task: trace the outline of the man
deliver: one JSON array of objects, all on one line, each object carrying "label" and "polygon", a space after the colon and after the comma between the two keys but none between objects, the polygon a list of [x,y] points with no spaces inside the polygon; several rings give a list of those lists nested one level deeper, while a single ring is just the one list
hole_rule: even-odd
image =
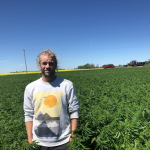
[{"label": "man", "polygon": [[25,121],[28,138],[28,142],[31,143],[35,141],[41,146],[41,150],[59,150],[57,149],[66,150],[67,148],[67,143],[72,140],[73,132],[70,132],[77,128],[78,121],[79,115],[79,105],[74,86],[72,82],[68,80],[62,78],[55,75],[55,70],[57,66],[57,60],[55,54],[48,49],[40,53],[38,60],[39,67],[42,73],[42,77],[39,79],[27,85],[24,95],[24,103]]}]

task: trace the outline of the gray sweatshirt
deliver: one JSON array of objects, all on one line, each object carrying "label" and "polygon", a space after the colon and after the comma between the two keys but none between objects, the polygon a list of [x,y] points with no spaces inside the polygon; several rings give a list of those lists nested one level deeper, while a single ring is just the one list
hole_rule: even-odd
[{"label": "gray sweatshirt", "polygon": [[33,121],[33,126],[32,130],[33,136],[33,141],[36,141],[38,145],[50,147],[57,146],[64,144],[68,142],[70,137],[70,130],[71,122],[70,120],[75,118],[79,118],[79,103],[76,94],[75,89],[72,82],[68,80],[64,79],[60,77],[58,77],[52,82],[43,82],[41,78],[27,85],[24,94],[24,102],[25,122],[28,122]]}]

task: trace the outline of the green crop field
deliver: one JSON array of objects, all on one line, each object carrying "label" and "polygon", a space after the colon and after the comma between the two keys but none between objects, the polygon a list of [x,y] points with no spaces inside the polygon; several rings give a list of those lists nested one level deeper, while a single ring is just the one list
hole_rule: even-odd
[{"label": "green crop field", "polygon": [[[150,150],[150,68],[144,68],[120,68],[96,70],[75,71],[69,72],[58,72],[57,75],[70,80],[74,83],[76,91],[80,104],[80,113],[79,126],[76,132],[76,137],[70,146],[70,150],[83,150],[87,149],[92,150]],[[41,77],[41,74],[27,74],[21,75],[0,76],[0,146],[0,150],[31,150],[38,146],[34,143],[30,146],[27,141],[27,137],[25,128],[23,106],[23,99],[25,86],[29,83]]]}]

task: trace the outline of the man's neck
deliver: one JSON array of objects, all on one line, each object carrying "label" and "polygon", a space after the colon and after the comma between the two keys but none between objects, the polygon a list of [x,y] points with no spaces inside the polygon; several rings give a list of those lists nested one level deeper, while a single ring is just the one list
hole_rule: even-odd
[{"label": "man's neck", "polygon": [[53,82],[56,78],[58,76],[54,75],[52,77],[48,77],[43,75],[42,77],[42,81],[45,82]]}]

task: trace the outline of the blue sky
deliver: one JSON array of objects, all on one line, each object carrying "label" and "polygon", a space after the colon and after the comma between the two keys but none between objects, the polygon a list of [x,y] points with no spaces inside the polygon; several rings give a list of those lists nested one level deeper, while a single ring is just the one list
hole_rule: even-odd
[{"label": "blue sky", "polygon": [[6,73],[18,71],[26,71],[23,50],[25,48],[27,65],[28,71],[35,71],[39,70],[36,63],[37,55],[43,50],[48,48],[53,50],[57,55],[60,60],[58,65],[62,69],[71,69],[76,68],[80,65],[83,65],[87,63],[92,63],[100,66],[111,63],[116,66],[120,64],[122,65],[126,64],[132,60],[143,61],[150,59],[150,0],[0,0],[0,73]]}]

